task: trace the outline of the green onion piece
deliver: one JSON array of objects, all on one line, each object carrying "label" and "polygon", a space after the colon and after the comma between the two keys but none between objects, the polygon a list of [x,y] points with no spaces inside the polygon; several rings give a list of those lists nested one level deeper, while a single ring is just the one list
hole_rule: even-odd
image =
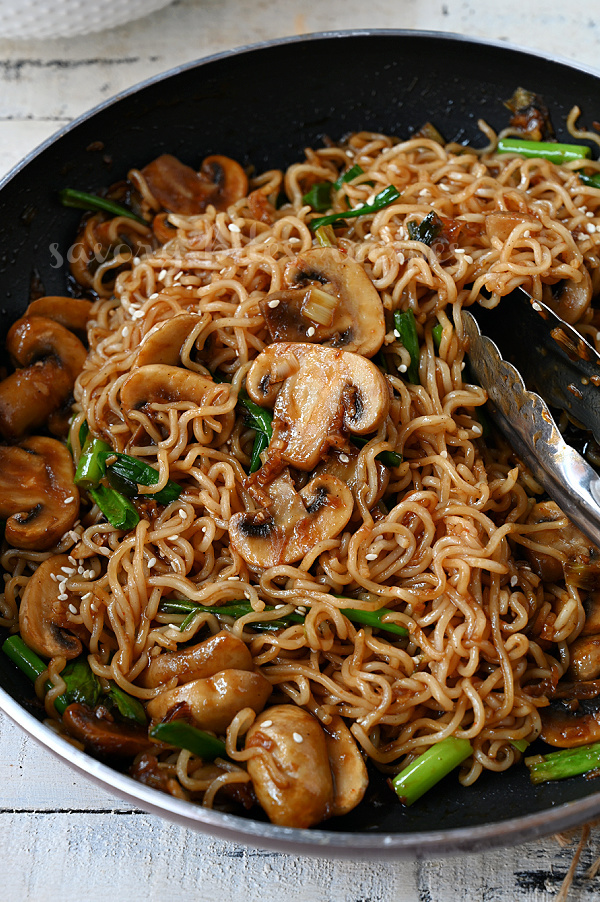
[{"label": "green onion piece", "polygon": [[[388,451],[381,451],[375,458],[389,467],[399,466],[402,462],[402,456],[396,452]],[[352,444],[358,447],[364,447],[370,440],[370,438],[366,436],[359,436],[355,435],[351,437]]]},{"label": "green onion piece", "polygon": [[581,181],[584,185],[589,186],[596,188],[600,188],[600,172],[598,172],[593,175],[589,176],[582,173],[578,171],[577,173]]},{"label": "green onion piece", "polygon": [[321,182],[313,185],[309,191],[302,197],[302,202],[312,207],[316,212],[322,212],[330,208],[331,204],[331,196],[333,187],[333,183],[329,182]]},{"label": "green onion piece", "polygon": [[74,478],[75,485],[86,490],[97,487],[106,472],[106,454],[112,454],[110,446],[105,442],[89,434],[86,438],[76,470]]},{"label": "green onion piece", "polygon": [[113,526],[118,529],[131,530],[136,526],[140,518],[136,509],[129,499],[112,488],[102,485],[88,489],[88,494]]},{"label": "green onion piece", "polygon": [[345,608],[340,612],[352,622],[361,625],[369,626],[376,629],[380,629],[401,636],[408,636],[408,630],[396,622],[391,621],[387,622],[382,619],[393,611],[385,607],[375,611],[368,611],[359,609]]},{"label": "green onion piece", "polygon": [[245,391],[241,391],[238,396],[238,401],[247,411],[250,415],[250,425],[259,432],[264,433],[270,442],[272,435],[272,414],[267,410],[252,402]]},{"label": "green onion piece", "polygon": [[[136,457],[124,453],[108,451],[105,455],[104,460],[113,457],[117,459],[107,467],[107,474],[109,478],[113,475],[133,486],[135,490],[132,494],[138,494],[137,485],[151,486],[156,484],[159,480],[159,473],[155,468]],[[182,487],[170,479],[163,489],[147,496],[158,502],[165,505],[178,499],[182,491]],[[114,487],[120,491],[124,491],[118,485]],[[124,494],[130,494],[128,490]]]},{"label": "green onion piece", "polygon": [[322,247],[333,247],[337,246],[337,241],[332,225],[324,225],[315,230],[315,236],[319,245]]},{"label": "green onion piece", "polygon": [[443,334],[443,326],[440,322],[432,328],[432,335],[435,346],[438,351],[440,347]]},{"label": "green onion piece", "polygon": [[146,713],[143,705],[140,700],[131,696],[125,692],[115,683],[111,681],[108,690],[108,696],[114,703],[120,715],[127,720],[131,720],[141,725],[146,725],[147,721]]},{"label": "green onion piece", "polygon": [[407,224],[407,228],[410,238],[415,241],[418,241],[430,247],[433,242],[439,235],[443,229],[443,224],[438,215],[433,210],[419,223],[410,220]]},{"label": "green onion piece", "polygon": [[265,432],[257,431],[255,437],[252,453],[250,467],[250,474],[255,472],[262,466],[261,456],[262,452],[268,447],[269,440]]},{"label": "green onion piece", "polygon": [[394,186],[390,185],[377,194],[371,204],[364,204],[360,207],[352,209],[342,213],[334,213],[311,220],[309,225],[313,232],[322,226],[331,224],[339,221],[364,215],[378,212],[398,200],[401,194]]},{"label": "green onion piece", "polygon": [[129,209],[117,202],[92,194],[69,188],[65,188],[59,192],[59,197],[63,206],[77,208],[87,210],[98,210],[110,213],[116,216],[123,216],[134,220],[143,225],[147,225],[146,221]]},{"label": "green onion piece", "polygon": [[394,316],[395,329],[399,333],[400,339],[405,349],[409,352],[411,361],[407,371],[407,378],[413,384],[419,384],[419,365],[420,353],[418,337],[414,315],[412,309],[405,311],[395,311]]},{"label": "green onion piece", "polygon": [[214,736],[191,725],[184,721],[175,720],[165,723],[160,723],[150,729],[149,734],[151,738],[164,742],[179,748],[185,749],[205,760],[213,760],[218,757],[226,757],[226,744]]},{"label": "green onion piece", "polygon": [[447,737],[431,747],[411,763],[392,780],[392,784],[402,803],[407,806],[411,805],[474,752],[468,740],[454,737]]},{"label": "green onion piece", "polygon": [[[79,445],[82,450],[86,440],[89,433],[89,427],[87,421],[84,420],[81,424],[79,430]],[[70,433],[66,443],[69,452],[73,455],[72,442],[71,444]]]},{"label": "green onion piece", "polygon": [[[184,630],[198,613],[210,613],[216,616],[230,616],[236,619],[254,612],[250,602],[240,602],[219,607],[202,605],[186,600],[176,600],[163,601],[160,608],[162,613],[187,614],[179,629]],[[407,636],[408,632],[404,627],[395,622],[384,622],[384,617],[393,612],[386,607],[373,612],[350,608],[345,608],[340,611],[352,622],[369,626],[402,636]],[[291,612],[274,621],[258,621],[251,624],[252,629],[281,629],[293,624],[304,623],[305,616],[295,612]],[[276,610],[273,606],[266,606],[263,612],[271,614]]]},{"label": "green onion piece", "polygon": [[525,139],[508,137],[499,139],[496,151],[500,153],[514,153],[529,158],[542,158],[556,164],[563,164],[569,162],[591,157],[591,150],[588,146],[562,143],[532,141]]},{"label": "green onion piece", "polygon": [[356,164],[339,176],[337,180],[333,183],[333,187],[337,190],[342,187],[342,185],[350,182],[360,175],[364,174],[364,171],[360,165]]},{"label": "green onion piece", "polygon": [[523,739],[516,739],[514,740],[510,740],[510,744],[515,748],[522,753],[526,751],[530,744],[529,742]]},{"label": "green onion piece", "polygon": [[559,780],[586,773],[600,767],[600,742],[573,748],[565,749],[543,755],[537,755],[525,759],[525,763],[529,770],[531,781],[536,784],[548,781]]},{"label": "green onion piece", "polygon": [[[62,715],[68,706],[75,701],[81,701],[92,706],[97,703],[100,692],[100,683],[89,667],[85,659],[79,659],[68,664],[61,673],[67,684],[67,689],[63,694],[55,699],[54,706],[57,712]],[[15,634],[6,639],[1,649],[33,683],[48,667],[37,654],[29,648],[20,635]],[[51,681],[47,680],[44,687],[46,692],[53,687]]]}]

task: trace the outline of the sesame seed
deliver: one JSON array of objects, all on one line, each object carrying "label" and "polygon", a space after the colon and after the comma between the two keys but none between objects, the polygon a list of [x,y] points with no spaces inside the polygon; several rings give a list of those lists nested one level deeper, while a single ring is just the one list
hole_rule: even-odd
[{"label": "sesame seed", "polygon": [[586,212],[586,216],[589,218],[593,218],[595,214],[594,213],[593,211],[587,210]]},{"label": "sesame seed", "polygon": [[73,576],[76,572],[76,568],[70,567],[62,567],[62,572],[68,576]]},{"label": "sesame seed", "polygon": [[542,308],[539,303],[535,302],[532,303],[532,308],[537,312],[541,312],[542,310]]},{"label": "sesame seed", "polygon": [[90,605],[90,609],[94,612],[98,612],[98,608],[96,604],[95,603],[91,603]]},{"label": "sesame seed", "polygon": [[371,194],[367,199],[367,202],[366,200],[367,205],[372,205],[374,202],[375,198],[375,194]]},{"label": "sesame seed", "polygon": [[61,592],[58,596],[58,600],[59,600],[63,601],[68,599],[68,595],[65,593]]},{"label": "sesame seed", "polygon": [[472,428],[472,431],[474,435],[478,436],[482,434],[482,429],[479,425],[475,424]]},{"label": "sesame seed", "polygon": [[429,192],[430,191],[426,188],[420,189],[419,196],[426,196]]},{"label": "sesame seed", "polygon": [[123,337],[126,337],[128,335],[130,326],[128,325],[130,324],[127,324],[122,328],[121,333]]},{"label": "sesame seed", "polygon": [[181,519],[185,519],[186,515],[186,511],[183,509],[179,509],[178,511],[178,515],[179,515]]},{"label": "sesame seed", "polygon": [[454,252],[456,254],[464,254],[466,253],[465,249],[461,248],[456,248]]},{"label": "sesame seed", "polygon": [[272,309],[274,309],[278,307],[280,303],[280,299],[275,299],[268,302],[268,307]]},{"label": "sesame seed", "polygon": [[131,319],[134,320],[141,319],[145,315],[143,310],[137,309],[139,310],[134,310],[131,314]]},{"label": "sesame seed", "polygon": [[86,571],[85,571],[84,567],[80,565],[77,569],[77,573],[82,576],[83,576]]},{"label": "sesame seed", "polygon": [[149,297],[150,300],[156,299],[158,296],[158,292],[153,292]]},{"label": "sesame seed", "polygon": [[133,264],[135,265],[139,265],[140,261],[140,258],[136,256],[136,257],[133,258]]},{"label": "sesame seed", "polygon": [[398,369],[399,369],[399,372],[404,373],[408,372],[407,371],[407,367],[405,364],[401,364]]},{"label": "sesame seed", "polygon": [[400,338],[401,337],[400,333],[396,328],[395,330],[394,328],[393,333],[396,338]]},{"label": "sesame seed", "polygon": [[515,575],[513,575],[510,580],[510,586],[514,588],[518,583],[518,577]]},{"label": "sesame seed", "polygon": [[233,575],[226,578],[229,580],[232,581],[237,581],[240,579],[239,575]]},{"label": "sesame seed", "polygon": [[68,561],[74,566],[78,565],[77,564],[77,560],[71,555],[68,556]]},{"label": "sesame seed", "polygon": [[272,726],[272,720],[266,720],[262,722],[261,726],[267,728],[271,726]]},{"label": "sesame seed", "polygon": [[150,569],[154,567],[155,566],[157,562],[157,557],[153,557],[148,560],[147,565]]},{"label": "sesame seed", "polygon": [[350,459],[349,456],[344,453],[339,455],[339,460],[343,463],[349,463]]},{"label": "sesame seed", "polygon": [[525,230],[523,234],[524,239],[525,238],[529,238],[530,236],[530,230]]},{"label": "sesame seed", "polygon": [[91,592],[87,592],[82,596],[82,600],[86,600],[92,597],[92,593]]},{"label": "sesame seed", "polygon": [[591,234],[592,233],[596,232],[596,225],[592,223],[587,223],[586,228],[587,232]]},{"label": "sesame seed", "polygon": [[172,535],[167,537],[169,541],[174,541],[178,539],[179,537],[179,535],[178,534],[174,534]]},{"label": "sesame seed", "polygon": [[440,453],[440,456],[447,459],[448,455],[447,449],[443,449]]},{"label": "sesame seed", "polygon": [[297,606],[297,609],[296,609],[299,613],[306,614],[307,610],[306,606],[302,606],[304,605],[300,606]]},{"label": "sesame seed", "polygon": [[183,271],[179,271],[174,277],[173,280],[174,282],[179,280],[181,279],[183,275]]},{"label": "sesame seed", "polygon": [[159,273],[158,276],[159,279],[162,280],[166,277],[167,273],[166,269],[163,268]]},{"label": "sesame seed", "polygon": [[315,327],[311,326],[307,329],[307,336],[310,337],[314,336],[314,335],[316,331]]},{"label": "sesame seed", "polygon": [[470,255],[466,254],[464,255],[464,259],[467,264],[471,264],[473,263],[473,259]]},{"label": "sesame seed", "polygon": [[231,222],[228,226],[229,231],[235,233],[240,233],[241,231],[240,227],[236,224]]},{"label": "sesame seed", "polygon": [[301,243],[301,239],[297,237],[292,237],[288,239],[288,240],[290,244],[296,244]]},{"label": "sesame seed", "polygon": [[58,581],[58,577],[56,574],[52,573],[50,575],[52,580],[57,582]]},{"label": "sesame seed", "polygon": [[279,609],[284,607],[286,606],[282,603],[275,605],[275,609]]},{"label": "sesame seed", "polygon": [[293,734],[293,738],[295,742],[299,744],[303,742],[303,738],[301,734],[294,732]]},{"label": "sesame seed", "polygon": [[78,614],[77,609],[74,604],[69,604],[68,609],[72,614]]},{"label": "sesame seed", "polygon": [[371,561],[376,560],[378,556],[378,554],[373,552],[365,554],[366,560]]}]

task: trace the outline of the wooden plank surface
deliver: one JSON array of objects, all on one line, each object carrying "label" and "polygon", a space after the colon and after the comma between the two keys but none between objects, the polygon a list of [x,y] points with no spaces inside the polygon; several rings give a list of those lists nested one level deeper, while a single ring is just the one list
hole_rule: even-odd
[{"label": "wooden plank surface", "polygon": [[[563,848],[552,838],[490,853],[424,861],[358,862],[308,858],[247,848],[199,834],[144,813],[84,780],[0,715],[0,818],[2,845],[0,872],[3,897],[10,902],[88,902],[110,895],[122,902],[173,902],[194,900],[262,902],[270,896],[290,902],[422,902],[544,902],[555,898],[573,855],[574,844]],[[445,31],[506,41],[594,67],[600,65],[600,26],[589,8],[554,0],[483,2],[416,0],[329,0],[328,4],[307,0],[182,0],[129,26],[69,41],[23,42],[0,40],[0,176],[49,135],[83,111],[140,80],[178,64],[233,47],[290,34],[336,29],[405,28]],[[600,852],[600,831],[595,830],[584,851],[569,900],[579,902],[600,898],[600,880],[587,880],[585,873]]]}]

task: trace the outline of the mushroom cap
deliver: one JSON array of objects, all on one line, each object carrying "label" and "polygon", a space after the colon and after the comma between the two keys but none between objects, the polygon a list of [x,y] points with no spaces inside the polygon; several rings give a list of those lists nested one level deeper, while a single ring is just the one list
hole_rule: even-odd
[{"label": "mushroom cap", "polygon": [[559,702],[554,702],[549,706],[541,709],[542,729],[540,736],[544,741],[553,746],[561,748],[571,748],[599,741],[600,737],[600,711],[597,698],[589,702],[581,701],[576,711],[571,710],[570,706]]},{"label": "mushroom cap", "polygon": [[153,742],[148,738],[147,730],[142,727],[131,724],[117,723],[99,716],[99,712],[93,710],[85,705],[76,702],[68,706],[62,717],[63,724],[71,735],[83,742],[86,748],[99,756],[133,758],[153,746]]},{"label": "mushroom cap", "polygon": [[155,720],[161,720],[177,705],[185,704],[199,727],[223,735],[234,716],[245,707],[250,707],[257,712],[261,712],[272,691],[272,685],[261,673],[232,669],[227,669],[205,679],[197,679],[176,688],[161,693],[147,703],[147,712]]},{"label": "mushroom cap", "polygon": [[[257,798],[273,824],[284,826],[306,828],[320,822],[332,813],[334,790],[325,734],[318,720],[305,710],[291,703],[270,707],[254,721],[246,736],[245,749],[261,749],[263,754],[257,754],[248,759],[247,766]],[[275,767],[269,767],[264,757],[272,758]]]},{"label": "mushroom cap", "polygon": [[577,280],[573,278],[560,281],[554,285],[545,287],[543,294],[543,300],[564,320],[571,325],[578,322],[590,306],[593,293],[593,286],[591,277],[587,269],[584,265],[580,270],[581,278]]},{"label": "mushroom cap", "polygon": [[337,715],[331,718],[331,722],[323,727],[333,779],[334,793],[331,813],[335,816],[346,814],[359,804],[363,797],[367,788],[369,780],[366,766],[362,755],[351,732],[342,718]]},{"label": "mushroom cap", "polygon": [[[66,590],[62,593],[59,589],[59,580],[67,578],[63,568],[70,568],[68,556],[63,554],[50,557],[43,561],[30,578],[24,590],[19,609],[19,624],[22,638],[31,649],[41,655],[48,658],[60,655],[68,659],[77,658],[82,652],[82,643],[72,632],[82,633],[82,638],[85,634],[84,628],[70,623],[67,617],[68,606],[79,599],[77,595],[72,595]],[[59,594],[67,594],[67,599],[59,600]]]},{"label": "mushroom cap", "polygon": [[270,345],[261,352],[248,371],[246,386],[249,396],[259,405],[274,406],[273,433],[268,454],[278,454],[283,461],[301,470],[312,470],[325,455],[329,447],[344,446],[350,433],[362,435],[375,431],[389,414],[390,395],[386,379],[374,363],[359,354],[310,344],[281,342]]},{"label": "mushroom cap", "polygon": [[177,214],[190,215],[202,213],[210,203],[219,211],[224,211],[230,205],[244,196],[248,188],[248,179],[242,167],[233,159],[219,155],[208,156],[203,162],[199,173],[170,154],[164,154],[155,159],[141,170],[150,191],[163,208]]},{"label": "mushroom cap", "polygon": [[49,357],[54,358],[70,373],[73,384],[83,367],[87,354],[85,347],[75,335],[58,322],[45,316],[36,315],[22,317],[11,326],[6,339],[6,347],[16,366],[25,367]]},{"label": "mushroom cap", "polygon": [[69,372],[54,358],[50,357],[34,365],[18,369],[0,383],[0,434],[9,441],[17,440],[29,432],[37,430],[46,424],[51,413],[57,410],[68,400],[73,388],[73,381]]},{"label": "mushroom cap", "polygon": [[177,366],[181,361],[181,354],[184,346],[194,328],[206,321],[210,321],[210,317],[202,317],[198,314],[185,312],[176,315],[155,325],[145,336],[140,345],[136,359],[136,365],[140,367],[150,365],[166,365]]},{"label": "mushroom cap", "polygon": [[32,301],[27,308],[25,316],[42,316],[53,320],[72,332],[85,333],[93,304],[88,299],[58,296],[45,296]]},{"label": "mushroom cap", "polygon": [[340,480],[326,474],[314,479],[298,493],[295,489],[288,473],[284,473],[267,486],[266,491],[270,499],[269,509],[235,514],[229,521],[230,542],[235,551],[253,568],[265,568],[282,564],[290,564],[302,559],[308,551],[320,542],[338,535],[350,519],[353,508],[353,498],[351,490]]},{"label": "mushroom cap", "polygon": [[[287,265],[285,276],[289,289],[273,292],[260,302],[260,306],[273,341],[312,342],[355,352],[370,358],[380,349],[385,337],[385,321],[382,301],[374,285],[360,263],[333,247],[311,248]],[[311,304],[319,304],[319,300],[326,301],[332,308],[329,322],[311,318]]]},{"label": "mushroom cap", "polygon": [[143,687],[154,688],[176,676],[180,685],[195,679],[206,678],[227,669],[252,671],[254,667],[252,656],[244,642],[227,631],[221,631],[203,642],[172,653],[164,651],[156,657],[151,659],[146,669],[140,676],[139,682]]},{"label": "mushroom cap", "polygon": [[33,436],[14,446],[0,446],[0,519],[6,519],[5,539],[13,547],[42,551],[55,546],[64,533],[70,529],[77,518],[79,510],[79,492],[73,481],[74,475],[73,463],[70,453],[64,444],[52,438]]}]

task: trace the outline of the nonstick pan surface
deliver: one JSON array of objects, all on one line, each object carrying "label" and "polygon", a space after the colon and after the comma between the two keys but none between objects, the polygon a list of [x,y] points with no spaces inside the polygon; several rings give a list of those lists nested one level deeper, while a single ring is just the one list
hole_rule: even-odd
[{"label": "nonstick pan surface", "polygon": [[[433,33],[378,31],[334,33],[286,39],[200,61],[146,82],[85,115],[40,148],[0,184],[0,338],[27,305],[32,280],[41,281],[46,295],[68,292],[65,261],[80,215],[59,205],[56,194],[64,186],[93,191],[123,178],[131,166],[142,166],[161,153],[170,152],[192,165],[213,152],[230,155],[258,170],[284,167],[301,157],[306,146],[320,146],[325,138],[339,139],[350,131],[370,130],[406,137],[430,119],[447,139],[482,146],[487,142],[476,124],[481,117],[495,128],[506,126],[509,115],[503,103],[519,85],[541,94],[549,107],[558,140],[569,140],[564,121],[571,107],[577,103],[587,124],[600,118],[600,77],[590,72],[514,49]],[[30,685],[4,655],[0,655],[0,708],[40,742],[91,779],[144,808],[194,828],[236,841],[298,853],[371,858],[404,855],[426,856],[512,844],[579,824],[600,815],[600,787],[582,777],[534,788],[524,767],[482,776],[472,788],[464,789],[452,775],[409,810],[404,810],[381,776],[374,776],[367,798],[350,815],[325,822],[322,829],[306,831],[276,827],[265,821],[209,811],[144,786],[73,748],[41,723],[44,713]]]}]

